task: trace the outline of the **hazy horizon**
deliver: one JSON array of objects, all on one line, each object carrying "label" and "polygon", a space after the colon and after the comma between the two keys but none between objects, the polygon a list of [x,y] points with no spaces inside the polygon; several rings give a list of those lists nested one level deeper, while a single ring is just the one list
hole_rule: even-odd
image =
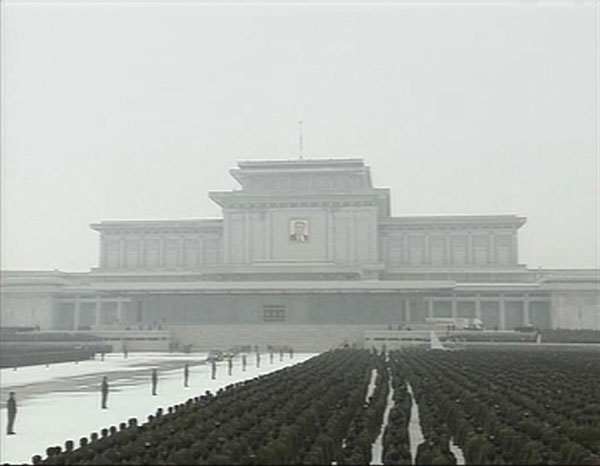
[{"label": "hazy horizon", "polygon": [[573,5],[346,5],[342,4],[242,5],[76,2],[51,3],[2,2],[1,269],[6,270],[44,270],[85,271],[98,265],[99,236],[88,224],[105,220],[221,217],[220,208],[207,197],[208,191],[238,188],[228,172],[238,160],[298,157],[298,121],[303,120],[305,158],[362,157],[370,167],[374,187],[390,188],[392,216],[517,214],[528,218],[519,233],[519,262],[531,268],[599,268],[598,50],[599,8],[588,1]]}]

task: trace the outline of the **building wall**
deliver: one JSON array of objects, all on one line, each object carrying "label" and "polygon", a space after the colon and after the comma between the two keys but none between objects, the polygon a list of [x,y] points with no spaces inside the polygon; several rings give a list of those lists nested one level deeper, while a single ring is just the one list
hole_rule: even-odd
[{"label": "building wall", "polygon": [[572,329],[591,329],[600,330],[600,294],[598,290],[575,290],[571,291],[553,291],[551,295],[553,314],[553,328]]},{"label": "building wall", "polygon": [[472,266],[486,267],[492,266],[499,267],[514,266],[518,264],[516,230],[512,229],[460,228],[451,229],[442,225],[436,228],[400,228],[382,233],[382,260],[391,267],[403,267],[430,266],[434,267],[453,266],[459,267]]},{"label": "building wall", "polygon": [[42,329],[48,329],[52,327],[54,316],[54,299],[52,295],[26,294],[4,294],[0,302],[0,322],[3,327],[20,326],[33,326],[37,325]]},{"label": "building wall", "polygon": [[[239,345],[259,345],[261,351],[266,351],[266,346],[291,346],[295,352],[319,352],[340,346],[344,343],[362,345],[365,329],[382,329],[387,327],[380,327],[364,325],[308,325],[294,324],[285,326],[248,324],[242,325],[225,325],[211,324],[199,326],[174,326],[170,328],[174,339],[182,345],[192,344],[195,350],[206,351],[213,349],[220,349],[224,350]],[[269,359],[263,354],[260,364],[269,364]],[[255,364],[254,359],[249,359],[248,364]]]},{"label": "building wall", "polygon": [[[361,206],[333,207],[317,206],[312,207],[253,209],[225,209],[224,214],[224,260],[226,264],[251,264],[261,262],[326,262],[334,264],[365,264],[378,262],[377,207]],[[296,242],[289,239],[293,230],[293,223],[298,220],[308,224],[308,238],[306,242]]]},{"label": "building wall", "polygon": [[161,269],[180,270],[192,270],[204,266],[213,266],[222,262],[222,244],[221,232],[214,229],[204,231],[200,229],[186,229],[166,228],[160,229],[144,228],[144,221],[135,226],[135,221],[129,228],[125,225],[122,229],[112,228],[101,232],[100,245],[100,270],[156,270]]}]

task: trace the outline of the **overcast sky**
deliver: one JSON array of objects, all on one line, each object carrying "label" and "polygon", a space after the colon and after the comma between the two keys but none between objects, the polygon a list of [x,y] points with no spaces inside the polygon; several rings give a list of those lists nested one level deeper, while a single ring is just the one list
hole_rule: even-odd
[{"label": "overcast sky", "polygon": [[598,268],[599,178],[598,135],[598,7],[582,0],[573,6],[468,4],[390,5],[311,4],[279,6],[87,2],[33,3],[9,1],[2,3],[2,135],[1,264],[3,269],[55,269],[82,272],[98,264],[98,235],[88,224],[102,220],[220,217],[220,209],[207,198],[207,191],[238,187],[227,171],[240,159],[297,157],[298,150],[297,120],[304,120],[305,153],[309,157],[363,157],[370,166],[375,186],[391,188],[393,215],[518,214],[529,219],[520,232],[520,262],[532,267]]}]

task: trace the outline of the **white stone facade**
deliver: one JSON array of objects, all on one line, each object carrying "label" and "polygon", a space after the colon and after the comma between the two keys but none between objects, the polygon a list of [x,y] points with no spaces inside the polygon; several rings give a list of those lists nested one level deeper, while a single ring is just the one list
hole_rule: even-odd
[{"label": "white stone facade", "polygon": [[479,317],[488,328],[509,329],[529,324],[544,328],[599,328],[599,271],[531,271],[518,262],[518,231],[526,219],[515,215],[391,217],[389,190],[372,187],[369,167],[360,159],[244,161],[230,172],[240,184],[240,190],[211,192],[208,196],[222,207],[223,218],[162,221],[104,221],[90,226],[100,234],[99,266],[84,274],[8,272],[2,274],[2,325],[38,325],[43,328],[66,329],[159,325],[184,326],[219,326],[235,324],[253,327],[279,325],[316,330],[321,326],[375,326],[422,322],[429,317]]}]

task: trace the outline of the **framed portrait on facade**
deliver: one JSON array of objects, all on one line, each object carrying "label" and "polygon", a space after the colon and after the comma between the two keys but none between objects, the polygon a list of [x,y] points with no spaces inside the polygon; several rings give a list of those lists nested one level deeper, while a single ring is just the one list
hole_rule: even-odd
[{"label": "framed portrait on facade", "polygon": [[289,223],[289,236],[290,242],[299,243],[305,243],[309,241],[309,224],[308,219],[291,219]]}]

